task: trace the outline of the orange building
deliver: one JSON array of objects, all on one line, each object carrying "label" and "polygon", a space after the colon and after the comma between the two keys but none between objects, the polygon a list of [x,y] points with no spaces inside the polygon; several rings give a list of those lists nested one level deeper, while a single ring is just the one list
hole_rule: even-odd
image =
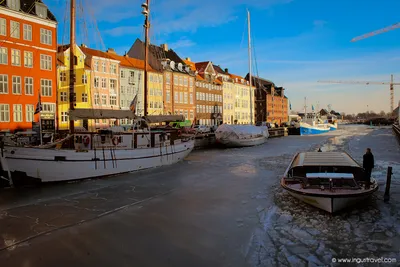
[{"label": "orange building", "polygon": [[44,131],[55,131],[57,70],[56,66],[57,40],[57,22],[55,17],[41,1],[19,0],[0,1],[0,131],[18,131],[32,128],[32,122],[39,120],[39,115],[33,116],[41,93],[42,110],[40,114]]}]

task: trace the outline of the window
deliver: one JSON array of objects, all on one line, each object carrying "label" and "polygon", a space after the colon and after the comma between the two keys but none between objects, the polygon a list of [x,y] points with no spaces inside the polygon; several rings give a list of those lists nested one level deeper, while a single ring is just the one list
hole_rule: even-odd
[{"label": "window", "polygon": [[25,77],[25,94],[28,95],[33,95],[33,78],[31,77]]},{"label": "window", "polygon": [[28,24],[24,24],[23,31],[23,39],[25,40],[32,41],[32,26]]},{"label": "window", "polygon": [[179,102],[180,103],[184,103],[184,99],[183,95],[184,97],[183,92],[180,92],[179,97],[180,95]]},{"label": "window", "polygon": [[22,104],[14,104],[13,107],[13,121],[16,122],[22,122]]},{"label": "window", "polygon": [[84,74],[82,76],[82,84],[87,84],[87,76],[88,75]]},{"label": "window", "polygon": [[120,76],[121,78],[125,78],[125,71],[123,70],[120,71]]},{"label": "window", "polygon": [[178,77],[174,75],[174,85],[178,85]]},{"label": "window", "polygon": [[111,89],[115,90],[116,88],[116,80],[114,79],[110,79],[110,89]]},{"label": "window", "polygon": [[166,84],[170,84],[171,77],[169,73],[167,73],[166,76]]},{"label": "window", "polygon": [[184,94],[184,103],[187,104],[188,102],[188,94],[186,91]]},{"label": "window", "polygon": [[194,119],[194,111],[192,110],[190,110],[190,115],[189,119]]},{"label": "window", "polygon": [[188,78],[186,77],[184,77],[184,86],[188,86]]},{"label": "window", "polygon": [[94,103],[95,105],[99,105],[100,103],[100,98],[98,93],[95,93],[94,96]]},{"label": "window", "polygon": [[21,57],[20,50],[12,49],[11,51],[12,61],[12,65],[16,66],[20,66],[21,64]]},{"label": "window", "polygon": [[190,93],[190,104],[193,104],[193,93]]},{"label": "window", "polygon": [[87,103],[88,101],[88,94],[86,93],[82,93],[82,102]]},{"label": "window", "polygon": [[107,95],[102,95],[102,105],[107,105]]},{"label": "window", "polygon": [[102,84],[102,88],[106,88],[107,84],[107,79],[106,78],[102,78],[101,80]]},{"label": "window", "polygon": [[170,103],[170,91],[166,91],[166,102],[169,103]]},{"label": "window", "polygon": [[7,48],[3,47],[0,47],[0,64],[6,64],[4,65],[8,64],[8,52]]},{"label": "window", "polygon": [[175,92],[174,95],[174,102],[177,103],[179,102],[178,96],[178,92]]},{"label": "window", "polygon": [[67,112],[61,112],[61,122],[68,122],[68,116]]},{"label": "window", "polygon": [[34,114],[34,105],[28,104],[26,106],[25,104],[26,116],[26,122],[33,122]]},{"label": "window", "polygon": [[102,72],[105,73],[106,71],[106,63],[104,62],[102,62]]},{"label": "window", "polygon": [[6,36],[7,34],[6,19],[2,18],[0,18],[0,35]]},{"label": "window", "polygon": [[43,103],[43,110],[41,111],[49,113],[54,113],[55,111],[55,104],[45,103]]},{"label": "window", "polygon": [[193,79],[190,78],[189,81],[189,86],[192,87],[193,87]]},{"label": "window", "polygon": [[60,80],[61,82],[65,82],[66,80],[66,72],[60,72]]},{"label": "window", "polygon": [[43,29],[41,27],[40,32],[40,42],[43,44],[52,45],[52,32],[51,30]]},{"label": "window", "polygon": [[14,38],[18,38],[19,40],[20,36],[20,24],[19,22],[11,21],[10,22],[10,36]]},{"label": "window", "polygon": [[31,52],[25,51],[24,54],[24,66],[30,68],[34,67],[33,66],[33,53]]},{"label": "window", "polygon": [[179,85],[183,86],[183,79],[180,75],[179,80]]},{"label": "window", "polygon": [[95,88],[99,88],[99,77],[95,77],[94,80],[94,86]]},{"label": "window", "polygon": [[8,122],[10,121],[9,106],[8,104],[0,104],[0,122]]},{"label": "window", "polygon": [[60,92],[60,102],[67,102],[67,92]]},{"label": "window", "polygon": [[47,7],[44,5],[38,2],[36,2],[36,7],[35,5],[36,10],[36,14],[40,17],[43,18],[47,18]]},{"label": "window", "polygon": [[110,105],[115,106],[117,105],[117,99],[116,95],[110,95]]},{"label": "window", "polygon": [[[134,78],[134,74],[136,74],[132,71],[130,71],[130,77],[133,78]],[[140,79],[140,74],[139,77]]]},{"label": "window", "polygon": [[115,74],[117,74],[117,69],[115,64],[111,64],[110,67],[110,73]]},{"label": "window", "polygon": [[1,76],[0,74],[0,94],[8,94],[8,75],[6,75],[2,74]]},{"label": "window", "polygon": [[48,55],[43,55],[42,53],[40,56],[40,69],[45,70],[52,70],[52,57]]},{"label": "window", "polygon": [[100,62],[96,61],[94,63],[94,69],[95,71],[99,71],[99,63]]},{"label": "window", "polygon": [[19,76],[12,76],[12,90],[13,94],[20,94],[22,93],[21,86],[21,77]]},{"label": "window", "polygon": [[124,94],[125,90],[125,86],[122,86],[121,84],[120,89],[120,94]]},{"label": "window", "polygon": [[52,80],[45,79],[41,79],[41,92],[42,96],[52,96]]}]

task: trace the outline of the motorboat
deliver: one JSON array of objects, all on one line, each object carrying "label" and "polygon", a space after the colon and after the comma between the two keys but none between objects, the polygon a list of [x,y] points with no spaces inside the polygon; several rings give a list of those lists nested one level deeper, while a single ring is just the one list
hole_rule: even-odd
[{"label": "motorboat", "polygon": [[267,140],[269,136],[268,127],[263,126],[245,125],[235,125],[221,124],[215,132],[216,141],[221,144],[227,147],[249,147],[264,144]]},{"label": "motorboat", "polygon": [[364,181],[364,170],[350,155],[344,152],[302,152],[295,155],[289,165],[281,181],[281,186],[292,196],[306,203],[330,213],[334,213],[346,208],[369,197],[378,190],[378,182],[373,178],[371,178],[369,187]]},{"label": "motorboat", "polygon": [[312,135],[326,133],[330,131],[330,126],[327,124],[317,124],[315,123],[311,124],[304,122],[300,122],[300,135]]}]

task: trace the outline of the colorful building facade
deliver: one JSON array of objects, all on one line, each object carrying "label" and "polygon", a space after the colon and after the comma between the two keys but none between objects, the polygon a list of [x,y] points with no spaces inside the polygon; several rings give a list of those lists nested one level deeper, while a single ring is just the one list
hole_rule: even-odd
[{"label": "colorful building facade", "polygon": [[[250,94],[251,94],[249,85],[249,81],[240,76],[231,74],[231,77],[235,86],[235,92],[234,121],[235,124],[251,124],[251,116],[254,116],[254,112],[251,112],[251,108],[250,101],[251,101]],[[253,122],[254,124],[254,119]]]},{"label": "colorful building facade", "polygon": [[[64,45],[58,47],[57,61],[58,69],[57,95],[58,99],[57,120],[58,130],[68,130],[70,125],[68,113],[70,106],[70,94],[69,90],[70,80],[70,45]],[[74,67],[75,77],[75,98],[74,107],[77,109],[83,108],[84,109],[92,108],[91,83],[91,70],[89,65],[85,64],[86,56],[76,44],[75,49],[75,63]],[[82,127],[88,130],[93,130],[95,127],[93,120],[79,120],[74,122],[74,127]]]},{"label": "colorful building facade", "polygon": [[[57,70],[56,65],[57,41],[57,22],[55,17],[41,1],[15,0],[0,1],[0,131],[13,132],[32,128],[32,122],[39,120],[40,113],[43,131],[55,131]],[[34,115],[40,93],[43,110],[36,116]]]}]

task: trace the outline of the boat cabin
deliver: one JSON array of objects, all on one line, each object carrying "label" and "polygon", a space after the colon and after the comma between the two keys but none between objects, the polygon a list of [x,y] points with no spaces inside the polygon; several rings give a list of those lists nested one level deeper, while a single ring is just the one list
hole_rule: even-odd
[{"label": "boat cabin", "polygon": [[303,153],[299,153],[294,157],[285,174],[285,182],[289,184],[292,183],[301,183],[303,188],[328,189],[340,188],[353,189],[360,189],[359,183],[364,180],[364,172],[362,168],[351,156],[346,153],[340,152],[305,152]]}]

